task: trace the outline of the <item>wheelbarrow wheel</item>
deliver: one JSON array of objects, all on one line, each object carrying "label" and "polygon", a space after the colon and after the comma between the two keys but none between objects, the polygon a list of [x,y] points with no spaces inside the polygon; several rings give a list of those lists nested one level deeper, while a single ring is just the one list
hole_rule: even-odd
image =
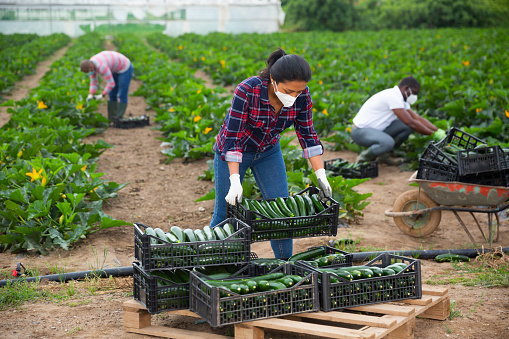
[{"label": "wheelbarrow wheel", "polygon": [[[414,237],[422,237],[432,234],[438,227],[441,220],[441,211],[439,210],[430,213],[399,217],[394,217],[394,221],[397,227],[403,232]],[[425,192],[421,191],[419,197],[419,190],[412,190],[404,193],[397,198],[394,204],[393,209],[394,212],[408,212],[430,208],[439,206]]]}]

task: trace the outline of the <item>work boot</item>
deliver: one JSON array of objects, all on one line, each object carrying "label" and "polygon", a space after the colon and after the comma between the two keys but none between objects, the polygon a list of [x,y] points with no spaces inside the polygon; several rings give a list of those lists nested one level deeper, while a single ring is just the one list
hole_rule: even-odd
[{"label": "work boot", "polygon": [[356,160],[357,163],[362,162],[368,162],[373,161],[377,158],[376,157],[371,148],[368,148],[360,153]]},{"label": "work boot", "polygon": [[124,114],[126,110],[128,104],[127,103],[119,102],[115,117],[117,119],[123,119]]},{"label": "work boot", "polygon": [[397,166],[401,165],[404,161],[402,158],[398,158],[394,157],[391,156],[390,152],[380,155],[377,159],[379,161],[377,162],[391,166]]},{"label": "work boot", "polygon": [[107,108],[108,116],[108,120],[112,123],[117,113],[118,106],[118,102],[114,101],[108,101]]}]

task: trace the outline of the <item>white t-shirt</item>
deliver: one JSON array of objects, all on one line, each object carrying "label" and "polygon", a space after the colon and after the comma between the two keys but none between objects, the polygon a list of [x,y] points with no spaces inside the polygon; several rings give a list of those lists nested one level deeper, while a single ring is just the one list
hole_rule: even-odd
[{"label": "white t-shirt", "polygon": [[398,86],[394,86],[393,88],[383,90],[370,97],[362,106],[356,116],[354,117],[353,122],[358,128],[371,128],[382,131],[386,129],[397,117],[393,111],[393,109],[398,109],[402,108],[406,109],[410,109],[410,105],[405,100]]}]

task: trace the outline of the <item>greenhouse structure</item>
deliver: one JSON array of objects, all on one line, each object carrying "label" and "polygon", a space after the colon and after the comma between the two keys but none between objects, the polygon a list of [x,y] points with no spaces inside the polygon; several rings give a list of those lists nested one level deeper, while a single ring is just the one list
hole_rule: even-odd
[{"label": "greenhouse structure", "polygon": [[278,31],[284,20],[284,15],[280,0],[122,0],[0,0],[0,33],[6,34],[21,33],[36,33],[40,35],[47,35],[61,32],[73,37],[76,37],[95,30],[101,25],[138,24],[160,25],[166,35],[175,36],[188,33],[206,34],[212,32],[239,33],[270,33]]}]

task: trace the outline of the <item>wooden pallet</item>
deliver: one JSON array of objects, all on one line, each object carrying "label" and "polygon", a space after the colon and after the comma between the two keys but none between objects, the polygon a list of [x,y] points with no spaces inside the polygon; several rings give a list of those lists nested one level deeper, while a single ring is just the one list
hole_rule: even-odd
[{"label": "wooden pallet", "polygon": [[[381,338],[392,339],[412,339],[414,335],[416,317],[444,320],[448,317],[450,309],[450,299],[448,295],[448,288],[436,287],[424,285],[422,289],[422,298],[386,303],[354,307],[339,311],[327,312],[305,313],[279,318],[274,318],[235,324],[235,339],[264,339],[264,329],[282,331],[289,333],[307,334],[327,338],[356,339],[364,338],[377,339]],[[129,332],[176,339],[185,338],[218,338],[232,338],[208,333],[151,325],[151,316],[143,305],[134,300],[123,303],[124,330]],[[170,313],[200,318],[198,315],[188,310],[170,311]]]}]

